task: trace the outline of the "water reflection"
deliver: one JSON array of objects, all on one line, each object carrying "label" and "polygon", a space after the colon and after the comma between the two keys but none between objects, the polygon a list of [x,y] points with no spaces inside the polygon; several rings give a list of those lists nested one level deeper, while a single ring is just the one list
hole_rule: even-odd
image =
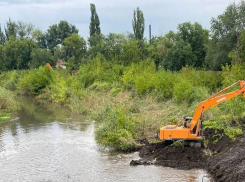
[{"label": "water reflection", "polygon": [[28,98],[21,101],[23,107],[18,114],[20,118],[11,122],[7,122],[0,125],[0,180],[5,182],[12,181],[75,181],[95,182],[106,181],[110,182],[119,181],[143,181],[141,182],[186,181],[190,182],[197,181],[202,181],[202,177],[207,174],[202,170],[191,170],[187,171],[168,168],[164,168],[159,166],[139,166],[133,167],[128,164],[133,159],[138,158],[138,154],[113,154],[106,151],[101,151],[94,138],[94,123],[89,122],[82,116],[73,115],[66,109],[54,105],[37,103]]}]

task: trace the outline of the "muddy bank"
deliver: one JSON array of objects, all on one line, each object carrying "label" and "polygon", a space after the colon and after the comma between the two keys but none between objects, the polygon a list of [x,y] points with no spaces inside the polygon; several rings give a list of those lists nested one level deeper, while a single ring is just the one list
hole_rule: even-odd
[{"label": "muddy bank", "polygon": [[[243,135],[235,141],[231,141],[228,137],[224,136],[215,144],[212,144],[205,147],[200,148],[196,148],[187,146],[178,146],[166,144],[165,143],[147,144],[140,149],[139,155],[142,159],[131,161],[130,165],[153,165],[151,164],[181,169],[187,169],[198,168],[205,169],[213,176],[214,180],[219,182],[232,181],[245,181],[245,135]],[[213,136],[213,131],[208,130],[206,132],[208,136]],[[210,138],[210,141],[215,140],[215,138]]]},{"label": "muddy bank", "polygon": [[205,159],[201,148],[181,147],[180,146],[176,147],[172,145],[168,145],[163,143],[159,143],[155,144],[150,144],[146,145],[140,150],[139,155],[142,159],[135,161],[131,161],[130,165],[139,165],[141,164],[146,165],[153,164],[182,169],[201,168],[203,168]]}]

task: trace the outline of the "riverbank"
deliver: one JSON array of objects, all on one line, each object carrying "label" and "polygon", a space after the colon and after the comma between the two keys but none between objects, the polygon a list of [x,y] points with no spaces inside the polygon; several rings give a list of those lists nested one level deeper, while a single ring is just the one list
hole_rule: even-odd
[{"label": "riverbank", "polygon": [[[96,134],[96,138],[99,143],[114,150],[127,152],[136,150],[141,146],[141,142],[145,140],[157,143],[159,128],[168,124],[174,124],[181,125],[183,120],[183,116],[192,116],[198,104],[202,101],[223,88],[244,77],[239,73],[245,70],[243,65],[236,65],[224,67],[222,72],[200,71],[190,68],[184,68],[179,72],[172,72],[161,69],[157,70],[155,64],[152,60],[147,60],[127,66],[120,65],[112,62],[108,62],[102,58],[98,57],[86,64],[81,66],[77,72],[72,74],[65,70],[52,70],[45,66],[34,69],[21,71],[3,72],[0,76],[1,80],[0,85],[9,90],[15,90],[16,93],[22,95],[30,95],[34,97],[38,100],[43,100],[67,107],[73,112],[85,115],[91,120],[97,121]],[[242,119],[245,115],[244,108],[244,98],[237,97],[205,112],[203,116],[204,124],[204,129],[208,128],[224,132],[217,134],[217,140],[225,135],[234,140],[244,132],[240,129]],[[234,121],[237,125],[232,125]]]}]

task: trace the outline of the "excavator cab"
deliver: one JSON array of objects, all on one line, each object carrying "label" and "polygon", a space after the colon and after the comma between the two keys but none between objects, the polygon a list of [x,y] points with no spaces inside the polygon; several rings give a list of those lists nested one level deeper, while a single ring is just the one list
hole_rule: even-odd
[{"label": "excavator cab", "polygon": [[184,117],[184,125],[183,123],[184,128],[189,128],[189,123],[191,122],[192,118],[193,117]]}]

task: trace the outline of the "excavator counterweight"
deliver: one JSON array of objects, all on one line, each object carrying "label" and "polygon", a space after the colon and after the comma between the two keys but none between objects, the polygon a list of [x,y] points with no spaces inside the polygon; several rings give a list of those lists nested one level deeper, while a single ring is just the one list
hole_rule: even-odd
[{"label": "excavator counterweight", "polygon": [[[222,103],[234,97],[238,96],[242,94],[245,99],[245,81],[239,81],[213,95],[206,100],[202,102],[198,105],[194,114],[193,117],[185,117],[184,125],[182,126],[172,125],[168,125],[160,128],[160,140],[200,140],[202,137],[202,124],[201,117],[204,112],[208,109],[212,107]],[[227,91],[232,87],[239,83],[240,87],[240,89],[224,94]],[[190,121],[190,123],[187,122]]]}]

